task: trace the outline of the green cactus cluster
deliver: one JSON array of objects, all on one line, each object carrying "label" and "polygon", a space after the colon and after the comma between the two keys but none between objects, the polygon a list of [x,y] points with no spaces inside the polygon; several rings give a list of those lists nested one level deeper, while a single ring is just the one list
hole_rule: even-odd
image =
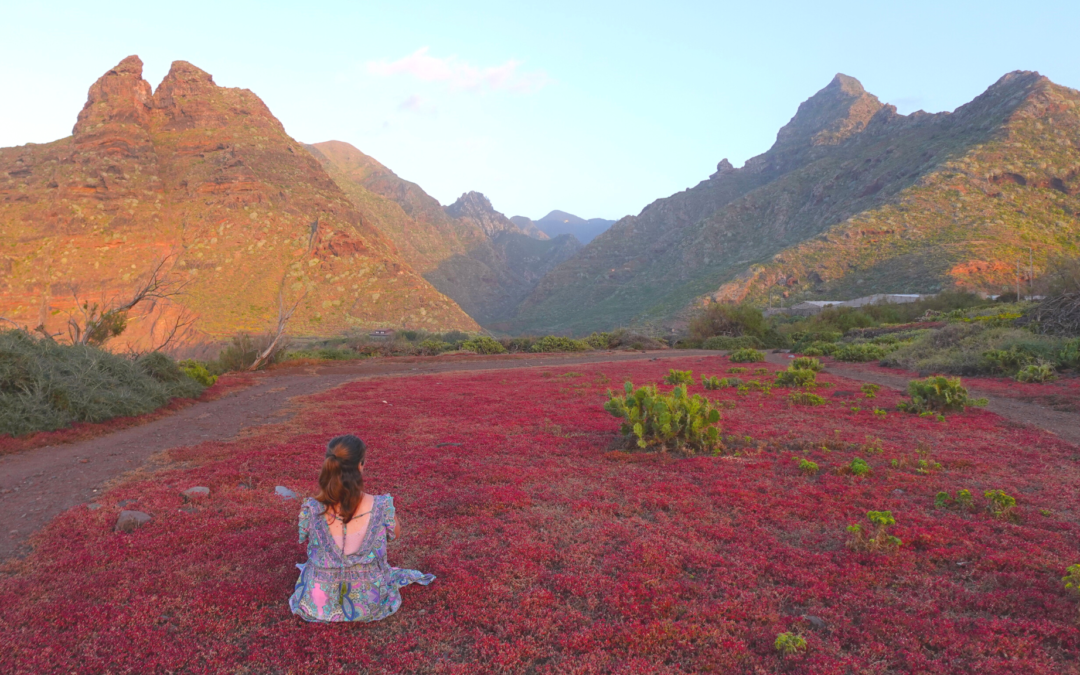
[{"label": "green cactus cluster", "polygon": [[908,392],[911,400],[899,403],[898,408],[907,412],[917,413],[940,412],[954,411],[961,412],[968,406],[982,406],[987,404],[987,399],[973,399],[969,397],[967,389],[963,387],[959,378],[949,378],[942,376],[933,376],[920,380],[914,380],[909,382]]},{"label": "green cactus cluster", "polygon": [[603,406],[610,414],[623,420],[621,433],[628,438],[636,439],[636,445],[642,449],[652,449],[690,454],[706,454],[718,452],[722,447],[719,411],[715,409],[709,400],[699,395],[689,395],[685,384],[676,385],[670,394],[661,393],[655,385],[646,385],[636,389],[631,382],[626,382],[622,396],[608,391],[609,401]]}]

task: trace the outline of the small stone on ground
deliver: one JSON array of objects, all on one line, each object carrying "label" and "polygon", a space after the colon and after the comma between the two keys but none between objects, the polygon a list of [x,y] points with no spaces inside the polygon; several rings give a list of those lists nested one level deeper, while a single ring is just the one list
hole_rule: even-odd
[{"label": "small stone on ground", "polygon": [[113,531],[131,532],[149,522],[153,518],[148,514],[140,511],[126,510],[122,510],[119,515]]},{"label": "small stone on ground", "polygon": [[279,496],[285,499],[294,499],[298,497],[296,493],[289,489],[283,486],[275,486],[275,493]]}]

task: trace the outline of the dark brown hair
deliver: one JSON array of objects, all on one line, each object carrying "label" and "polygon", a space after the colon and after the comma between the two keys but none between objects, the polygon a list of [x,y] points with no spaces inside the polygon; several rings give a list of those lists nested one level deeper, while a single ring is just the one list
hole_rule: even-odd
[{"label": "dark brown hair", "polygon": [[366,447],[362,440],[353,435],[342,435],[331,439],[328,444],[323,466],[319,476],[320,493],[314,498],[329,508],[335,508],[338,517],[346,524],[350,521],[358,508],[363,495],[363,477],[360,469],[365,460]]}]

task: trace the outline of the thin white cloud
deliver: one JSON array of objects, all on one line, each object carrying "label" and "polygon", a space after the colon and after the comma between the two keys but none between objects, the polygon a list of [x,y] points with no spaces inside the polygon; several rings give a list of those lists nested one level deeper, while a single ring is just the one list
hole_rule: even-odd
[{"label": "thin white cloud", "polygon": [[397,107],[398,111],[411,112],[421,114],[435,114],[437,111],[434,105],[428,99],[417,94],[413,94],[404,99]]},{"label": "thin white cloud", "polygon": [[550,78],[542,71],[525,72],[520,70],[521,61],[510,60],[499,66],[481,68],[460,60],[454,56],[442,58],[428,55],[428,47],[424,47],[411,54],[395,61],[380,60],[367,63],[368,72],[381,76],[408,75],[425,82],[447,83],[452,89],[469,91],[500,90],[524,93],[535,92],[550,82]]}]

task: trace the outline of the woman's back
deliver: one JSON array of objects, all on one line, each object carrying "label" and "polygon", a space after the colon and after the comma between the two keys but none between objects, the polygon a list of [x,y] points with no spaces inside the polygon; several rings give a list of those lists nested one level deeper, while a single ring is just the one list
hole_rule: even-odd
[{"label": "woman's back", "polygon": [[328,529],[337,548],[342,549],[344,536],[344,552],[348,555],[354,554],[359,548],[365,536],[371,520],[371,514],[375,501],[375,496],[365,493],[350,520],[346,523],[341,514],[337,514],[337,509],[327,508],[323,514],[328,526]]},{"label": "woman's back", "polygon": [[396,535],[396,512],[391,495],[364,495],[353,519],[345,523],[331,510],[314,499],[307,499],[302,506],[299,521],[300,543],[307,543],[308,562],[298,566],[301,571],[289,603],[292,611],[308,621],[374,621],[393,614],[401,605],[400,588],[412,583],[429,584],[435,576],[416,571],[391,567],[386,561],[386,546]]}]

